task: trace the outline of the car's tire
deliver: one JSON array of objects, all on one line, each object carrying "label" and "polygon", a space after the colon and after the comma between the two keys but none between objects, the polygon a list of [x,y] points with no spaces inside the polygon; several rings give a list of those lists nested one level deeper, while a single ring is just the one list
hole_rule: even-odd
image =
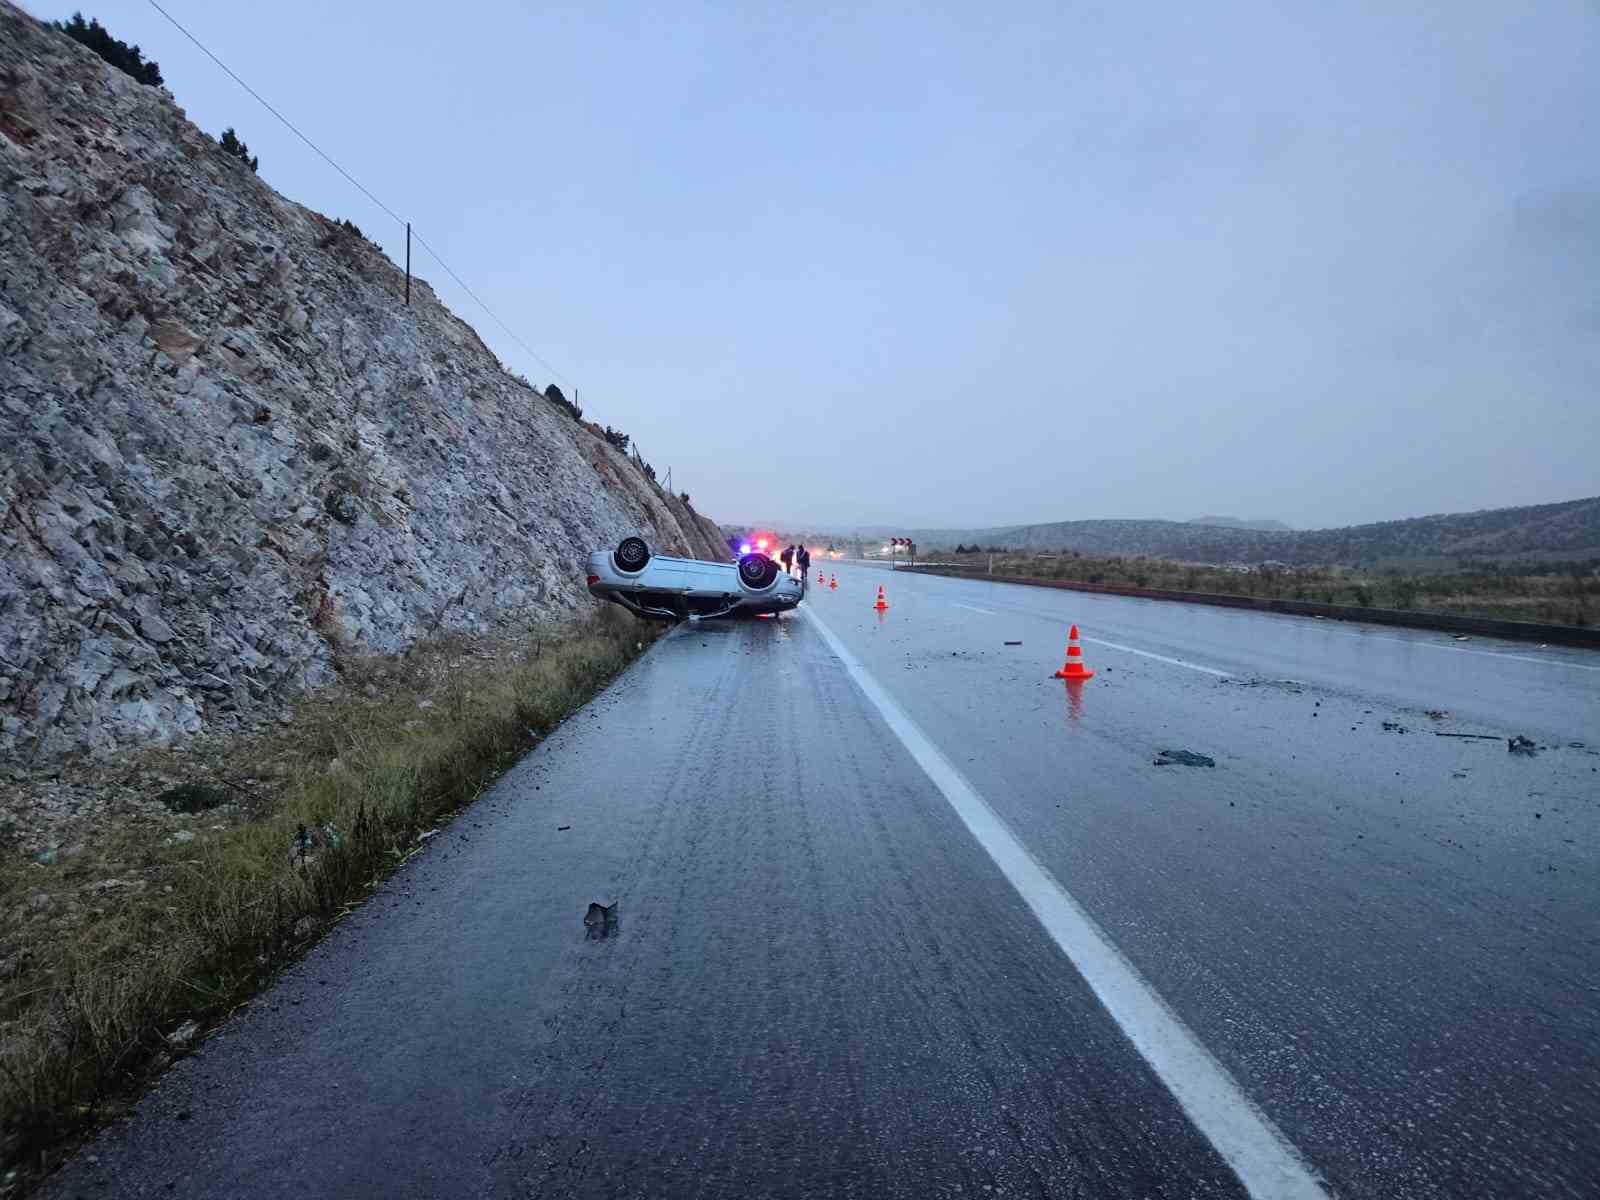
[{"label": "car's tire", "polygon": [[631,536],[624,539],[613,553],[613,561],[618,570],[626,574],[635,574],[644,569],[651,557],[650,548],[644,540],[636,536]]},{"label": "car's tire", "polygon": [[779,565],[765,554],[751,553],[740,557],[738,564],[738,574],[741,587],[748,593],[761,593],[770,590],[777,581],[780,575]]}]

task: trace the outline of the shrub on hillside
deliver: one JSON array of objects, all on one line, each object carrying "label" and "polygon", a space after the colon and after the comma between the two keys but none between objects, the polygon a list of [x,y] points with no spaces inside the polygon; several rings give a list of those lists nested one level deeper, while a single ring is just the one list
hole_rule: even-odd
[{"label": "shrub on hillside", "polygon": [[138,45],[131,46],[115,38],[94,18],[85,23],[82,13],[77,11],[67,23],[55,22],[54,27],[97,53],[101,58],[143,84],[157,86],[164,83],[158,64],[144,59]]},{"label": "shrub on hillside", "polygon": [[603,436],[606,442],[620,451],[627,453],[630,441],[630,435],[606,425]]},{"label": "shrub on hillside", "polygon": [[1417,580],[1397,573],[1390,576],[1387,582],[1387,590],[1392,607],[1402,609],[1409,609],[1415,606],[1418,590]]},{"label": "shrub on hillside", "polygon": [[557,384],[551,382],[544,391],[544,397],[563,411],[573,419],[581,421],[582,417],[582,409],[573,401],[567,398]]},{"label": "shrub on hillside", "polygon": [[[250,155],[246,144],[238,138],[233,127],[225,129],[219,140],[220,147],[224,152],[248,165],[254,173],[258,168],[258,159]],[[355,228],[347,222],[343,222],[344,227]],[[360,230],[355,230],[358,235]]]}]

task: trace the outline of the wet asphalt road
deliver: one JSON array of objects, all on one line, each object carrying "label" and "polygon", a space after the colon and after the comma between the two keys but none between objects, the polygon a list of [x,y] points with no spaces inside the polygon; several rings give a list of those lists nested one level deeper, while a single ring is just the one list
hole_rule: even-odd
[{"label": "wet asphalt road", "polygon": [[[817,618],[955,765],[1339,1197],[1595,1196],[1600,1149],[1600,655],[1292,618],[842,567],[838,592],[812,596],[813,616],[681,628],[518,767],[267,993],[168,1075],[133,1118],[90,1145],[46,1189],[50,1196],[1241,1196],[1243,1189],[830,650]],[[1081,624],[1095,680],[1070,688],[1054,678],[1069,620]],[[1546,748],[1530,759],[1441,732],[1527,735]],[[586,939],[583,911],[592,900],[622,905],[614,937]],[[1152,765],[1164,747],[1212,755],[1216,768]],[[881,619],[868,608],[881,581],[893,606]]]}]

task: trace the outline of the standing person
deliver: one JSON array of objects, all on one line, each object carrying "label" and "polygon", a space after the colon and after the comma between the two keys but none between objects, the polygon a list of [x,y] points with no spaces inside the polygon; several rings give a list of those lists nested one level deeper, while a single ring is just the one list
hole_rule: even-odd
[{"label": "standing person", "polygon": [[779,556],[780,561],[783,565],[786,573],[792,574],[792,566],[795,554],[795,547],[790,544]]},{"label": "standing person", "polygon": [[800,569],[801,578],[803,583],[809,579],[809,569],[811,561],[811,556],[803,544],[797,547],[796,561]]}]

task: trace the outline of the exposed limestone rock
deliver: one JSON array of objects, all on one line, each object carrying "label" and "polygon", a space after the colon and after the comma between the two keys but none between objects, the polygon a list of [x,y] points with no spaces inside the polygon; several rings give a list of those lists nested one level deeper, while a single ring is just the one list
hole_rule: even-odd
[{"label": "exposed limestone rock", "polygon": [[189,123],[166,92],[142,85],[0,0],[0,757],[32,758],[135,742],[162,742],[261,710],[289,693],[330,682],[339,653],[395,652],[431,631],[480,630],[501,619],[558,617],[585,602],[581,558],[636,531],[667,552],[721,556],[717,529],[647,479],[633,462],[507,374],[475,334],[416,279],[405,307],[403,275],[376,247],[280,196]]}]

